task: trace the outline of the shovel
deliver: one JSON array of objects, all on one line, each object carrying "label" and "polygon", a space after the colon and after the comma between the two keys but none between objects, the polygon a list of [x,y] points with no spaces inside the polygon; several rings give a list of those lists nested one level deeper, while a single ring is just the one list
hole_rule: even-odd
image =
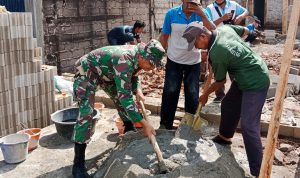
[{"label": "shovel", "polygon": [[[185,138],[185,136],[183,135],[189,134],[189,131],[192,128],[197,131],[201,129],[201,127],[207,126],[208,125],[208,121],[203,119],[200,117],[200,113],[202,108],[202,105],[199,101],[198,107],[196,111],[196,113],[192,118],[192,114],[186,112],[177,130],[176,131],[175,136],[181,138]],[[209,71],[210,71],[206,81],[204,84],[203,91],[206,92],[209,87],[210,86],[213,74],[211,68],[212,67],[209,67]],[[188,133],[185,132],[187,132],[188,130]]]},{"label": "shovel", "polygon": [[[163,157],[161,151],[154,135],[152,135],[151,134],[150,141],[155,152],[158,160],[158,164],[159,168],[161,174],[165,174],[169,171],[168,170],[163,159]],[[146,112],[143,101],[139,101],[139,103],[141,107],[143,115],[146,121],[148,121],[148,120]]]}]

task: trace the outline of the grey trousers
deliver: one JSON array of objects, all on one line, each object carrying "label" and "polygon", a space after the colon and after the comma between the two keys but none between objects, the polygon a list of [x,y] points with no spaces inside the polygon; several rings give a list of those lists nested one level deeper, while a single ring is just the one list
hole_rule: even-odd
[{"label": "grey trousers", "polygon": [[268,87],[262,90],[258,91],[241,91],[238,87],[236,81],[233,81],[229,90],[222,101],[221,106],[221,121],[219,131],[221,135],[227,138],[232,138],[234,134],[237,127],[239,121],[241,121],[242,134],[249,163],[250,171],[253,176],[259,176],[260,168],[262,160],[263,150],[262,150],[260,121],[262,109],[267,95]]}]

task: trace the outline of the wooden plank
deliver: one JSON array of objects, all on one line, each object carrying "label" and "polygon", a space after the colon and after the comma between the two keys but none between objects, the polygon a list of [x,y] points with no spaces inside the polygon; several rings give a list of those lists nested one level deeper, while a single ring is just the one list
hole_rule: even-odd
[{"label": "wooden plank", "polygon": [[271,178],[271,173],[274,156],[275,148],[278,136],[280,121],[282,113],[283,107],[283,103],[287,87],[288,76],[289,72],[289,68],[291,64],[291,60],[293,56],[293,51],[295,40],[297,30],[298,26],[300,6],[300,0],[294,1],[288,32],[285,46],[283,56],[279,77],[279,81],[276,92],[273,110],[272,111],[271,122],[269,128],[267,139],[267,144],[264,151],[264,155],[259,178]]},{"label": "wooden plank", "polygon": [[288,25],[288,5],[289,7],[288,2],[288,0],[283,0],[282,3],[283,3],[282,6],[283,4],[282,19],[282,34],[286,34]]}]

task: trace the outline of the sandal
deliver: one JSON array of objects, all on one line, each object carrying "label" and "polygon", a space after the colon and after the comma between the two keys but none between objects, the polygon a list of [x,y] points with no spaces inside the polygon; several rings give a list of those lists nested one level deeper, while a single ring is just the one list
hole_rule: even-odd
[{"label": "sandal", "polygon": [[218,135],[213,138],[212,139],[213,142],[223,145],[231,145],[232,143],[232,141],[229,141],[225,140]]}]

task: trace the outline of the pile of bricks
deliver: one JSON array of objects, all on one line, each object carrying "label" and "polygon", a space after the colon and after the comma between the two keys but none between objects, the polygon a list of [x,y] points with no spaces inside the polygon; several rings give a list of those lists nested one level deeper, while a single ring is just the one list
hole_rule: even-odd
[{"label": "pile of bricks", "polygon": [[[44,127],[50,124],[50,114],[54,112],[58,109],[58,104],[60,101],[55,99],[54,77],[57,73],[57,67],[42,65],[42,50],[39,46],[37,48],[36,39],[33,38],[32,17],[31,13],[0,13],[0,137],[12,133],[14,133],[22,129],[20,123],[22,123],[30,127]],[[60,107],[71,106],[72,100],[69,96],[66,100],[71,101]]]}]

